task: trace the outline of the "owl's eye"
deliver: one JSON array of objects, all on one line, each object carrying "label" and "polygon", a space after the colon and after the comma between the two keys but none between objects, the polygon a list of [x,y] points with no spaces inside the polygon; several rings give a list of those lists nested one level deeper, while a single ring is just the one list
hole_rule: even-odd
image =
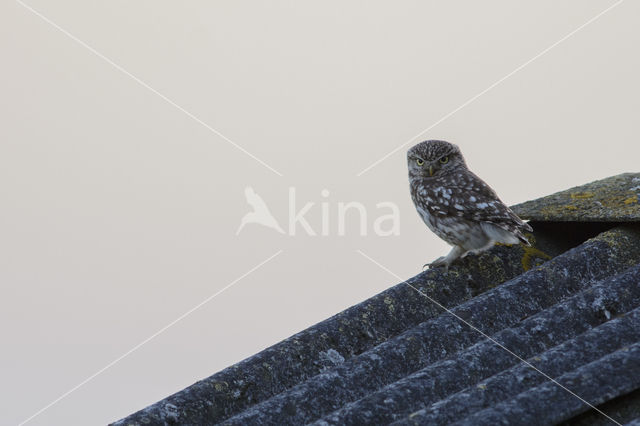
[{"label": "owl's eye", "polygon": [[422,166],[424,164],[424,160],[423,160],[419,158],[417,158],[416,161],[417,165]]},{"label": "owl's eye", "polygon": [[444,156],[440,158],[439,161],[441,164],[445,164],[449,161],[449,157],[448,156]]}]

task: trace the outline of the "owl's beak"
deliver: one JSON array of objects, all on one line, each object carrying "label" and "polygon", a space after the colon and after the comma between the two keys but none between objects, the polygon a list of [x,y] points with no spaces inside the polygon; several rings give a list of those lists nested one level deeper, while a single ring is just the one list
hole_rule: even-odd
[{"label": "owl's beak", "polygon": [[432,176],[433,176],[434,172],[434,169],[432,165],[430,166],[429,167],[429,175]]}]

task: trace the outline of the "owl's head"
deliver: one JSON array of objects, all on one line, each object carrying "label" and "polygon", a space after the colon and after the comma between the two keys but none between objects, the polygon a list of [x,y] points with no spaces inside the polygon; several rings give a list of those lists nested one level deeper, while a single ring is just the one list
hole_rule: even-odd
[{"label": "owl's head", "polygon": [[461,167],[466,168],[466,164],[460,150],[457,145],[439,140],[427,140],[416,145],[409,149],[407,154],[409,173],[410,177],[430,178],[444,175]]}]

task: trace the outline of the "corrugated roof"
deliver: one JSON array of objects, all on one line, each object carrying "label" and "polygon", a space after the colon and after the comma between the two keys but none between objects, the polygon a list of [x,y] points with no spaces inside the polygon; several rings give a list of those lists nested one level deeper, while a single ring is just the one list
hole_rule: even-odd
[{"label": "corrugated roof", "polygon": [[617,222],[640,221],[640,173],[626,173],[576,187],[544,197],[513,206],[513,210],[523,219],[535,221],[557,221],[566,222],[570,221],[585,222]]},{"label": "corrugated roof", "polygon": [[[519,205],[534,221],[533,247],[499,246],[477,257],[469,256],[448,271],[428,270],[122,420],[116,425],[297,424],[446,424],[458,422],[465,424],[548,424],[569,421],[575,424],[626,422],[640,416],[640,228],[627,210],[619,212],[628,219],[615,218],[615,209],[587,215],[596,225],[576,220],[569,227],[558,214],[535,215],[543,207],[542,200],[560,200],[564,195]],[[640,175],[625,174],[585,186],[592,195],[579,201],[600,197],[607,191],[616,194],[618,184],[631,182]]]}]

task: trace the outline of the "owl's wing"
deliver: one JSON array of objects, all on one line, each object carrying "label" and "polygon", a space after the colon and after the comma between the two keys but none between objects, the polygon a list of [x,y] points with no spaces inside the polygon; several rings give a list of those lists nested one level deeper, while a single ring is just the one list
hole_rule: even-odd
[{"label": "owl's wing", "polygon": [[531,227],[523,221],[500,200],[493,189],[470,171],[463,179],[458,178],[454,184],[432,187],[431,196],[436,198],[435,203],[428,203],[431,214],[443,216],[455,216],[477,222],[488,222],[517,235],[524,231],[532,231]]}]

